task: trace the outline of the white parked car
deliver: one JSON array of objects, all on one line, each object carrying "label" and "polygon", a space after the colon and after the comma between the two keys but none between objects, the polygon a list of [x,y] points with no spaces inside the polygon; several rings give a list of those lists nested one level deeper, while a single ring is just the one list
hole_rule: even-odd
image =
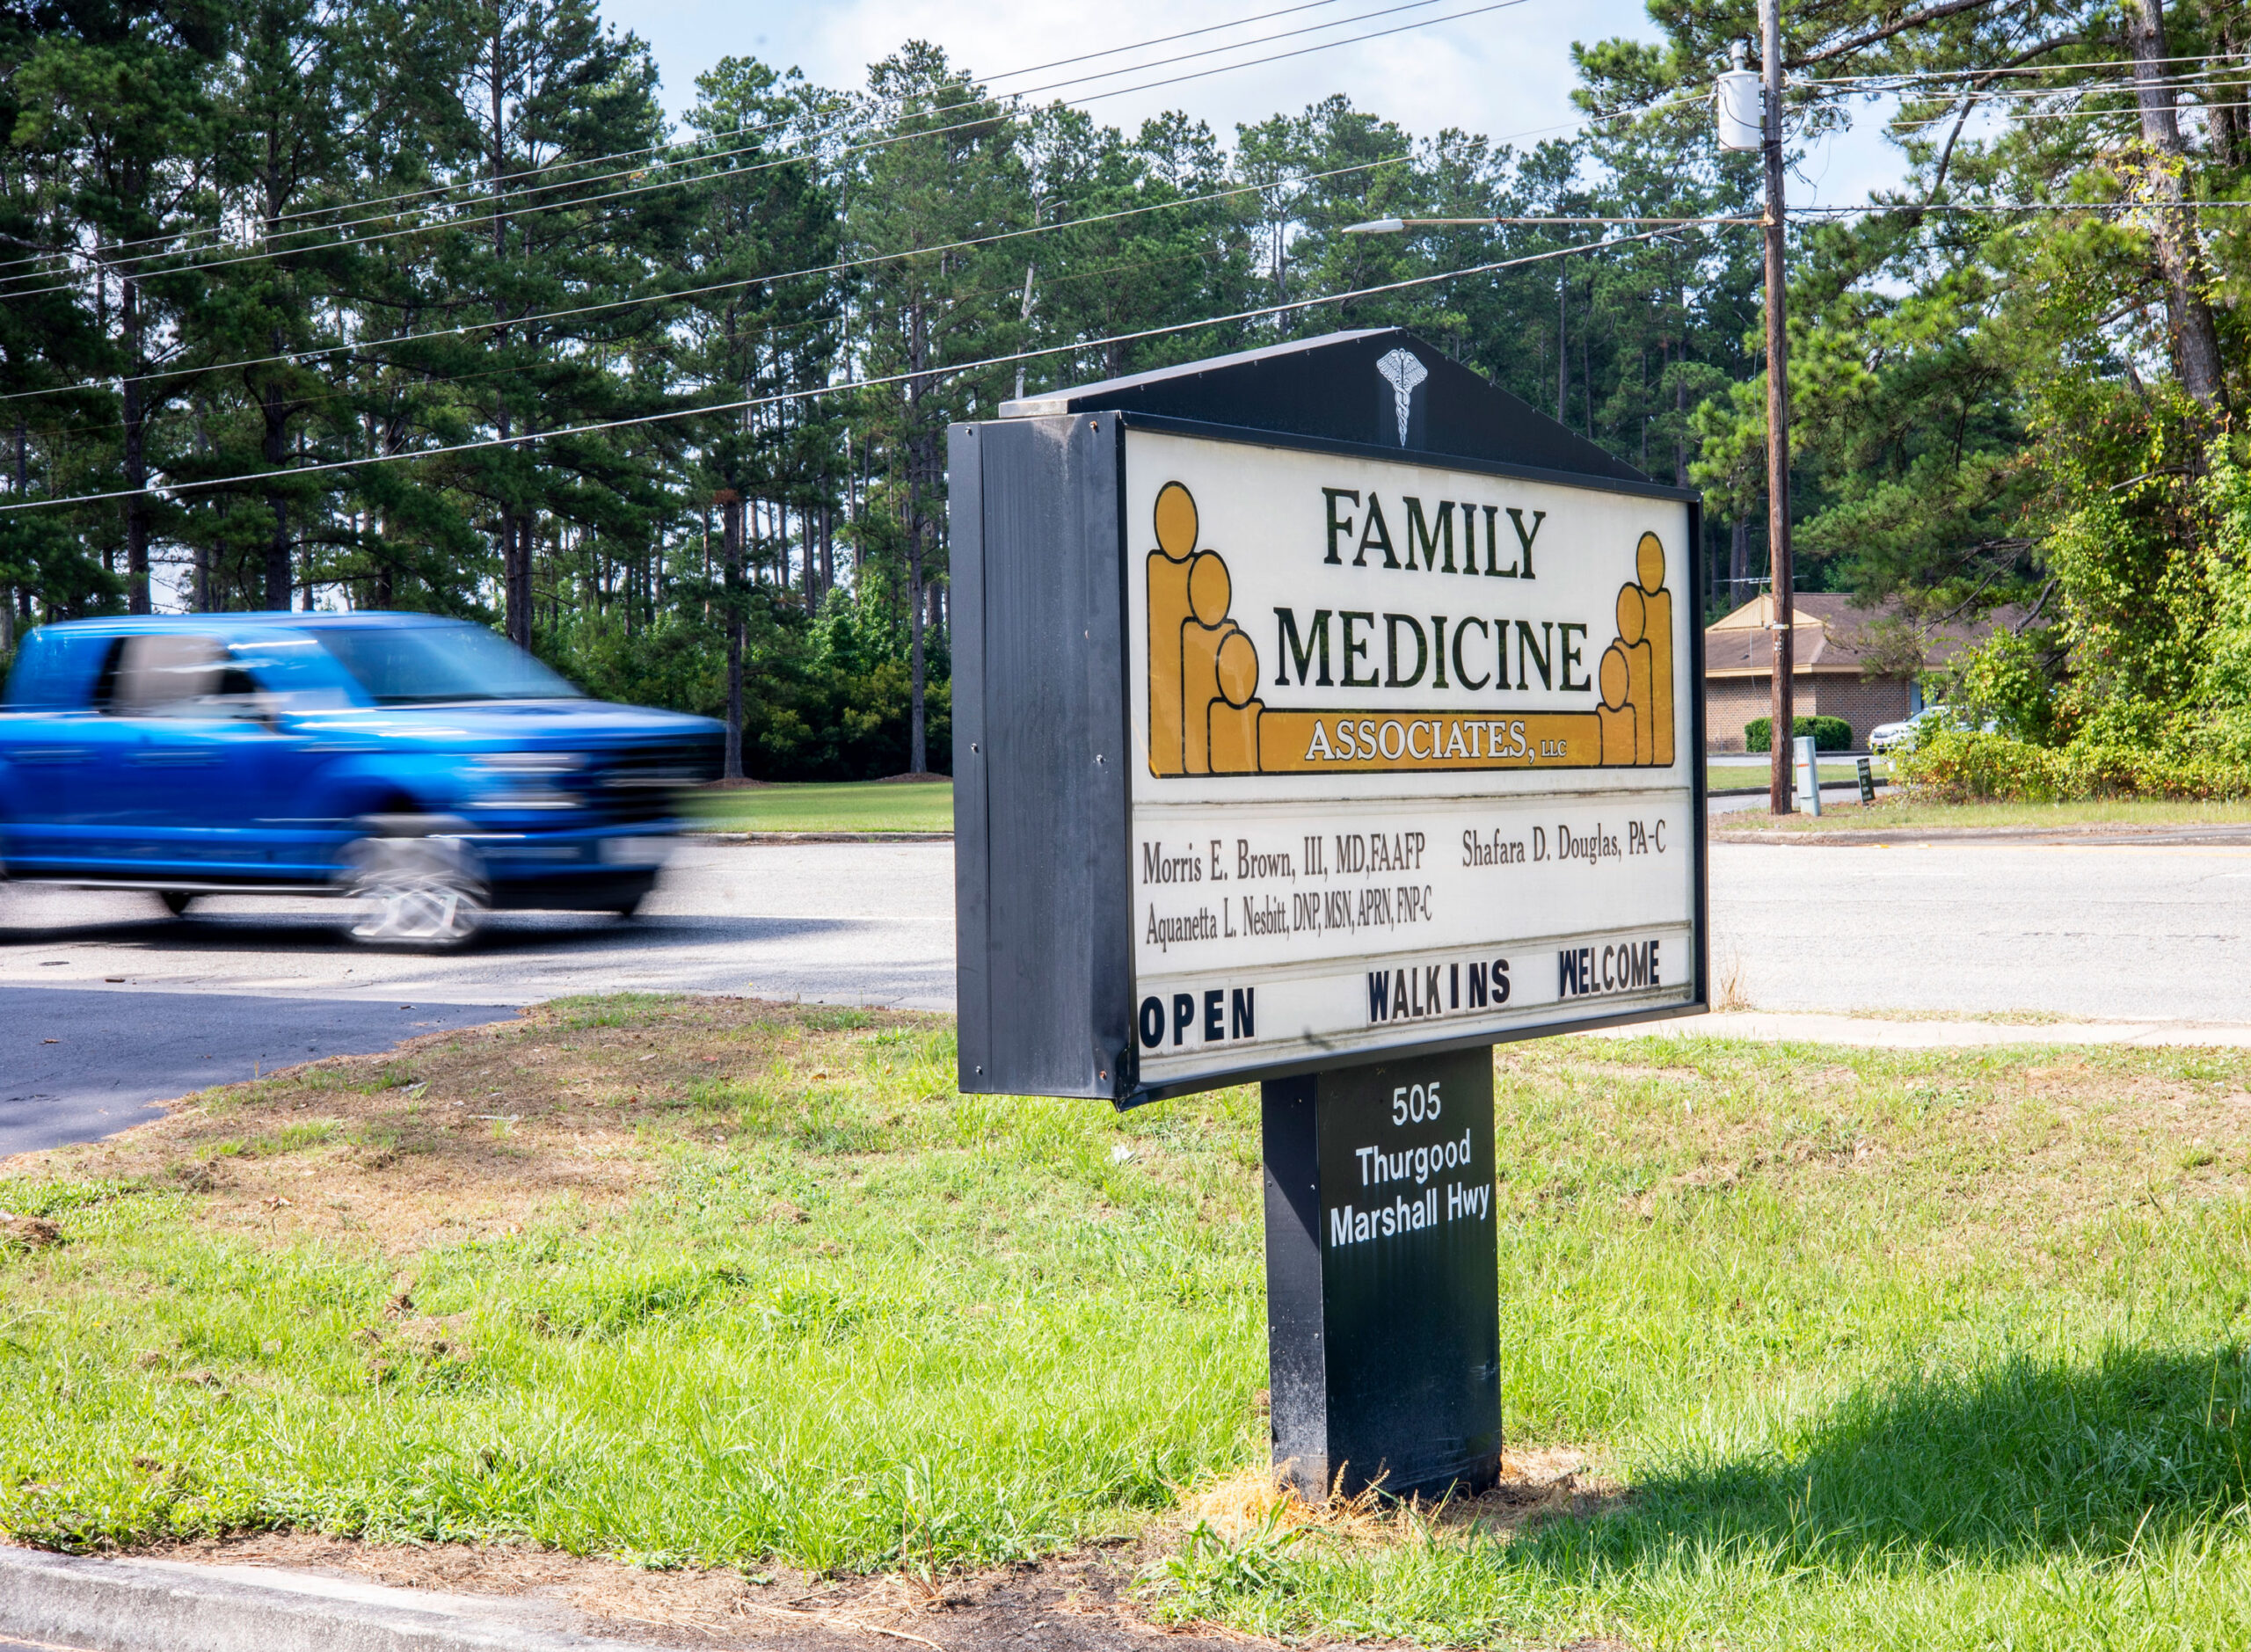
[{"label": "white parked car", "polygon": [[1925,708],[1907,719],[1878,724],[1870,731],[1869,748],[1872,753],[1881,753],[1898,748],[1912,749],[1924,729],[1936,726],[1948,709],[1942,705],[1933,705]]},{"label": "white parked car", "polygon": [[[1872,753],[1881,753],[1898,749],[1913,750],[1923,734],[1948,726],[1964,728],[1971,726],[1966,717],[1946,704],[1931,704],[1905,720],[1881,724],[1870,731],[1869,748]],[[1998,732],[1998,722],[1990,719],[1981,725],[1983,733]]]}]

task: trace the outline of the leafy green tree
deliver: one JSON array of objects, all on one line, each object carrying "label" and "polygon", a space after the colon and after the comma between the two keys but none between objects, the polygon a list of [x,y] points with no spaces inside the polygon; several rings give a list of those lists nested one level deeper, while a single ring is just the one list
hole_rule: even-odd
[{"label": "leafy green tree", "polygon": [[[1842,119],[1841,76],[1911,73],[1891,130],[1913,170],[1909,186],[1859,223],[1799,229],[1791,292],[1794,500],[1800,543],[1818,577],[1900,608],[1920,630],[1991,614],[2003,628],[1949,683],[2026,739],[2070,741],[2091,753],[2178,743],[2203,724],[2229,563],[2212,488],[2233,449],[2212,444],[2244,390],[2247,338],[2233,302],[2241,232],[2231,218],[2204,221],[2195,202],[2238,195],[2244,165],[2240,119],[2198,61],[2241,37],[2239,6],[2049,0],[1900,9],[1855,1],[1789,13],[1787,39],[1802,133]],[[1711,69],[1748,19],[1735,11],[1659,5],[1663,47],[1606,47],[1589,58],[1616,97],[1650,101]],[[1697,418],[1702,477],[1746,503],[1764,399],[1748,382],[1708,402]],[[2072,772],[2116,773],[2093,760]]]},{"label": "leafy green tree", "polygon": [[1031,196],[1016,123],[931,45],[912,43],[871,70],[858,149],[847,166],[843,215],[846,246],[863,264],[857,309],[862,360],[869,379],[894,381],[872,387],[863,402],[860,428],[885,455],[884,483],[900,528],[910,682],[909,773],[928,768],[929,630],[943,564],[944,437],[950,421],[992,412],[1009,390],[1006,368],[967,369],[965,364],[1002,354],[1024,335],[1024,323],[1012,300],[1022,269],[991,236],[1030,224]]},{"label": "leafy green tree", "polygon": [[[299,455],[293,450],[333,389],[328,375],[295,358],[336,341],[331,295],[344,253],[318,209],[346,200],[357,180],[345,172],[346,119],[339,69],[346,41],[334,11],[313,0],[247,0],[239,11],[214,87],[214,184],[229,216],[256,226],[254,237],[239,255],[222,241],[214,254],[242,261],[219,266],[186,325],[197,355],[214,364],[249,362],[190,376],[186,390],[200,397],[194,457],[178,466],[183,476],[262,473],[259,481],[196,498],[182,527],[198,543],[194,603],[212,605],[212,554],[259,538],[246,585],[252,601],[277,610],[292,607],[299,540],[314,530],[331,488],[318,478],[293,476]],[[235,418],[215,406],[208,379],[222,370],[238,382],[225,391]],[[323,441],[317,457],[333,457],[333,446]]]},{"label": "leafy green tree", "polygon": [[1249,307],[1249,243],[1244,203],[1227,197],[1226,162],[1209,128],[1176,113],[1149,120],[1131,140],[1067,106],[1054,105],[1025,117],[1022,142],[1034,225],[1046,233],[1003,245],[1004,273],[1023,265],[1024,295],[1017,319],[1025,325],[1025,342],[1040,346],[1083,342],[1087,349],[1016,365],[1016,384],[1036,387],[1130,374],[1240,346],[1247,333],[1239,324],[1137,338],[1132,335]]},{"label": "leafy green tree", "polygon": [[[836,273],[837,207],[817,164],[813,135],[837,115],[835,101],[754,60],[728,57],[698,80],[699,100],[688,120],[706,156],[697,189],[701,212],[685,244],[683,273],[700,295],[681,314],[684,339],[674,369],[699,397],[740,404],[701,421],[695,433],[699,466],[691,485],[719,504],[724,518],[724,579],[720,594],[727,664],[723,713],[728,728],[725,774],[743,775],[747,633],[753,606],[744,577],[756,579],[778,548],[786,562],[787,539],[767,531],[767,522],[795,504],[802,515],[827,506],[834,421],[820,411],[809,418],[774,398],[820,387],[836,370],[844,287]],[[806,609],[812,605],[812,559],[807,557]]]},{"label": "leafy green tree", "polygon": [[[106,363],[107,342],[69,278],[65,250],[72,246],[75,221],[69,206],[69,156],[37,121],[27,123],[17,73],[0,76],[0,478],[11,503],[79,492],[77,455],[106,455],[114,447],[116,406],[113,394],[80,383]],[[91,519],[82,510],[21,511],[0,518],[0,659],[12,654],[18,630],[33,621],[35,597],[43,597],[49,613],[70,613],[111,594],[98,547],[111,513]],[[0,62],[19,69],[40,45],[33,15],[21,10],[0,13]]]},{"label": "leafy green tree", "polygon": [[[1218,137],[1178,112],[1122,133],[1072,107],[1009,108],[934,47],[910,41],[848,98],[745,58],[721,62],[672,143],[646,50],[579,0],[196,0],[159,10],[120,2],[0,14],[0,487],[19,499],[123,491],[126,499],[0,518],[0,654],[22,620],[152,602],[155,568],[192,555],[199,606],[339,600],[491,616],[592,685],[726,715],[735,768],[794,775],[924,769],[946,753],[944,428],[1021,393],[1346,325],[1407,325],[1647,472],[1707,489],[1715,604],[1754,586],[1764,478],[1758,236],[1742,224],[1637,231],[1518,219],[1753,217],[1758,164],[1714,149],[1703,88],[1753,26],[1754,0],[1656,0],[1656,42],[1593,41],[1577,50],[1585,133],[1517,151],[1452,128],[1424,137],[1340,94]],[[1805,576],[1905,615],[1887,649],[1909,664],[1931,628],[1992,615],[2005,630],[1949,685],[2022,736],[2102,753],[2209,739],[2239,704],[2247,329],[2241,285],[2251,221],[2215,206],[2251,190],[2251,135],[2226,88],[2251,30],[2240,0],[1824,0],[1785,13],[1794,144],[1846,120],[1871,74],[1908,76],[1890,125],[1910,180],[1854,222],[1800,221],[1792,243],[1793,503]],[[1461,220],[1391,236],[1347,233],[1363,219]],[[1315,299],[1271,320],[1212,319]],[[2109,757],[2053,771],[2120,774]]]},{"label": "leafy green tree", "polygon": [[215,229],[217,202],[210,172],[218,145],[212,97],[212,72],[225,46],[228,18],[221,5],[190,0],[186,4],[95,4],[59,11],[51,26],[37,30],[11,81],[17,106],[13,142],[56,167],[58,224],[63,239],[55,261],[16,270],[0,287],[5,302],[44,298],[74,265],[83,272],[74,295],[103,341],[101,367],[119,382],[113,449],[84,472],[129,491],[121,509],[125,592],[130,610],[147,613],[151,606],[149,550],[161,511],[148,486],[159,461],[159,414],[182,390],[184,380],[164,373],[179,343],[178,324],[204,290],[190,250]]},{"label": "leafy green tree", "polygon": [[[651,152],[663,135],[654,69],[642,41],[602,25],[590,0],[464,0],[453,12],[451,149],[461,185],[474,179],[477,199],[456,214],[434,263],[446,317],[493,324],[433,353],[472,426],[506,441],[656,411],[665,404],[662,377],[621,369],[660,338],[667,310],[658,300],[690,222],[689,193],[670,171],[647,188],[620,184],[601,157]],[[444,484],[476,499],[493,546],[507,634],[526,645],[532,640],[535,556],[543,531],[602,531],[653,506],[660,483],[643,451],[598,439],[547,437],[482,450],[447,461]]]}]

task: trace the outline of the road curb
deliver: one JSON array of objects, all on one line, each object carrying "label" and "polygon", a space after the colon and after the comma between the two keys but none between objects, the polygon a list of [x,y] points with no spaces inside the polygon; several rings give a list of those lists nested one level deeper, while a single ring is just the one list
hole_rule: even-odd
[{"label": "road curb", "polygon": [[1961,826],[1713,830],[1709,838],[1714,843],[1799,845],[1818,847],[1934,847],[1965,844],[2049,847],[2194,847],[2233,848],[2251,846],[2251,826],[2236,823],[2184,823],[2169,826],[2105,825],[1978,827]]},{"label": "road curb", "polygon": [[2034,1046],[2225,1049],[2251,1048],[2251,1023],[2211,1022],[1971,1020],[1897,1018],[1813,1011],[1770,1011],[1752,1009],[1719,1012],[1659,1022],[1593,1030],[1580,1036],[1606,1038],[1645,1037],[1713,1038],[1909,1050],[1962,1050]]},{"label": "road curb", "polygon": [[625,1643],[508,1622],[512,1602],[371,1585],[308,1573],[274,1570],[272,1581],[251,1581],[243,1575],[270,1568],[68,1556],[26,1549],[0,1548],[0,1634],[93,1652],[647,1652]]},{"label": "road curb", "polygon": [[[1712,797],[1769,795],[1771,788],[1766,785],[1707,789],[1706,797]],[[1822,782],[1823,792],[1852,790],[1856,787],[1856,782],[1850,779]],[[1876,782],[1876,788],[1879,792],[1889,789],[1891,782],[1885,781]]]}]

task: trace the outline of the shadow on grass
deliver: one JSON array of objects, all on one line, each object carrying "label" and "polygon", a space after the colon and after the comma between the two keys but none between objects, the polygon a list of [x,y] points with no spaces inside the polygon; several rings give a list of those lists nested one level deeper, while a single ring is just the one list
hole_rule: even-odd
[{"label": "shadow on grass", "polygon": [[1898,1563],[2000,1565],[2066,1552],[2085,1559],[2116,1557],[2219,1524],[2251,1499],[2251,1349],[2231,1343],[2204,1352],[2115,1349],[2080,1365],[2020,1358],[1960,1377],[1929,1376],[1854,1394],[1807,1433],[1798,1449],[1757,1459],[1721,1459],[1642,1478],[1623,1506],[1590,1519],[1561,1518],[1509,1547],[1504,1564],[1568,1575],[1677,1565],[1686,1549],[1763,1556],[1773,1562],[1832,1570]]}]

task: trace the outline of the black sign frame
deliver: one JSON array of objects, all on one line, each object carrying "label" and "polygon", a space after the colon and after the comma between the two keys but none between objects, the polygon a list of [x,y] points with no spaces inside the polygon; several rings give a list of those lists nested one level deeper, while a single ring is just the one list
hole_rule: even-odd
[{"label": "black sign frame", "polygon": [[[1033,402],[1034,415],[952,426],[949,461],[953,557],[958,1014],[960,1089],[972,1094],[1038,1094],[1105,1099],[1122,1110],[1173,1095],[1322,1072],[1337,1058],[1298,1054],[1167,1082],[1141,1083],[1135,1015],[1130,850],[1136,765],[1131,756],[1126,432],[1139,428],[1213,440],[1431,466],[1683,504],[1701,566],[1701,495],[1628,474],[1605,454],[1600,472],[1561,469],[1435,448],[1401,448],[1299,430],[1259,428],[1123,408],[1045,412],[1051,403]],[[1343,1058],[1355,1063],[1432,1055],[1534,1037],[1673,1019],[1709,1010],[1708,847],[1703,624],[1693,615],[1681,691],[1689,698],[1694,960],[1692,997],[1665,1006],[1417,1037]]]}]

